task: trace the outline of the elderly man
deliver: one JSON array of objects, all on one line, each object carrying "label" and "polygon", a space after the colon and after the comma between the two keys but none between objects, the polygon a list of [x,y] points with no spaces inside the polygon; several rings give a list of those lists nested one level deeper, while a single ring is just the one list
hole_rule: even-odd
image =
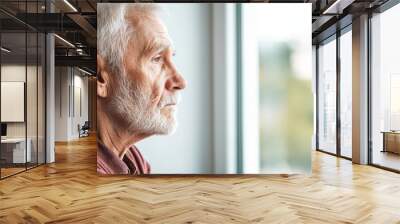
[{"label": "elderly man", "polygon": [[176,125],[175,114],[176,108],[179,101],[179,91],[185,88],[185,81],[177,70],[172,60],[174,54],[167,30],[158,16],[159,9],[154,4],[98,4],[98,28],[97,83],[98,148],[97,155],[97,173],[102,174],[150,174],[150,166],[133,144],[143,139],[155,135],[169,134],[174,131]]}]

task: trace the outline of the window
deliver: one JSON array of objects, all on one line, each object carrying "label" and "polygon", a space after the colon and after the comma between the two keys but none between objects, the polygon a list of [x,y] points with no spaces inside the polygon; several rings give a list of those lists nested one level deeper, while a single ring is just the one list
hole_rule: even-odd
[{"label": "window", "polygon": [[341,142],[340,150],[341,156],[352,158],[352,38],[351,25],[348,30],[344,30],[340,37],[340,119],[341,123],[340,128],[340,144]]},{"label": "window", "polygon": [[336,91],[336,36],[333,36],[324,43],[319,45],[318,52],[318,89],[319,90],[318,97],[318,102],[319,108],[318,113],[318,148],[321,150],[332,153],[336,153]]},{"label": "window", "polygon": [[400,170],[400,107],[399,103],[400,95],[400,64],[398,60],[398,52],[400,52],[400,34],[398,31],[398,23],[400,20],[400,5],[397,5],[379,14],[375,14],[371,19],[372,44],[371,55],[372,62],[371,83],[371,121],[372,153],[371,155],[373,164],[397,170]]},{"label": "window", "polygon": [[311,148],[313,128],[313,98],[311,86],[312,79],[311,58],[312,49],[311,38],[311,8],[306,4],[244,4],[243,9],[243,38],[242,42],[243,48],[243,114],[244,118],[243,167],[245,173],[290,173],[309,172],[311,168]]}]

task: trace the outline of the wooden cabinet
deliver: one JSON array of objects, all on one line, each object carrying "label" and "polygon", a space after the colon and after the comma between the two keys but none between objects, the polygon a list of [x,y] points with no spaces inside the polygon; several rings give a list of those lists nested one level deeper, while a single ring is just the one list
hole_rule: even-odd
[{"label": "wooden cabinet", "polygon": [[383,152],[390,152],[400,154],[400,132],[382,132],[383,134]]}]

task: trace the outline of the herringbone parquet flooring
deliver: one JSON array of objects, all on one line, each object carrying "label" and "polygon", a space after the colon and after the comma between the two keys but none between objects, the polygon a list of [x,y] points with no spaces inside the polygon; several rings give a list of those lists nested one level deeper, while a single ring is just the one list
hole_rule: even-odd
[{"label": "herringbone parquet flooring", "polygon": [[400,223],[400,175],[368,166],[352,165],[351,162],[318,152],[313,152],[313,174],[309,176],[298,175],[288,176],[283,175],[245,176],[189,176],[127,177],[123,176],[99,177],[96,173],[96,146],[94,137],[66,144],[57,144],[56,163],[39,167],[24,173],[0,181],[0,223],[211,223],[385,223]]}]

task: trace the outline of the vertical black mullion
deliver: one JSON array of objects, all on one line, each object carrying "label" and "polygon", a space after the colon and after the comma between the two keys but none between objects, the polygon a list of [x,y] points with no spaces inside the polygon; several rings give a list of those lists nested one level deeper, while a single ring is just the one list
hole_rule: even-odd
[{"label": "vertical black mullion", "polygon": [[69,67],[66,67],[66,71],[68,78],[67,76],[68,88],[68,118],[69,118],[71,114],[69,113],[71,113],[70,106],[70,72]]},{"label": "vertical black mullion", "polygon": [[72,80],[71,79],[72,83],[72,87],[71,89],[72,97],[72,111],[73,117],[74,119],[76,115],[75,114],[75,74],[74,67],[71,67],[72,72],[71,76]]},{"label": "vertical black mullion", "polygon": [[336,35],[336,152],[337,156],[341,157],[341,109],[340,105],[341,101],[341,91],[340,87],[341,81],[341,75],[340,54],[340,30],[337,30]]},{"label": "vertical black mullion", "polygon": [[[39,136],[38,138],[39,132],[39,83],[38,85],[39,79],[38,80],[39,73],[38,69],[39,63],[39,34],[37,30],[36,32],[36,76],[36,120],[36,166],[38,166],[39,162]],[[36,2],[36,12],[38,17],[39,11],[39,6],[38,8],[39,2],[38,0]]]},{"label": "vertical black mullion", "polygon": [[[44,34],[44,57],[43,55],[44,61],[44,77],[42,81],[43,82],[44,80],[44,137],[43,135],[44,141],[44,163],[47,163],[47,144],[48,146],[47,139],[47,95],[47,80],[48,76],[47,67],[47,47],[48,39],[47,41],[48,35],[48,34],[46,31]],[[45,2],[46,6],[45,10],[47,14],[47,3],[46,4]]]},{"label": "vertical black mullion", "polygon": [[316,81],[315,79],[316,84],[315,88],[316,94],[316,107],[315,111],[316,115],[316,145],[316,149],[319,149],[319,108],[320,110],[319,105],[319,44],[317,44],[316,47]]},{"label": "vertical black mullion", "polygon": [[[0,124],[2,124],[1,119],[1,109],[2,111],[1,104],[1,80],[2,75],[1,71],[2,63],[2,53],[0,49]],[[2,173],[1,175],[2,167],[2,159],[1,155],[2,149],[1,145],[3,144],[0,144],[0,179],[2,179]],[[0,48],[2,45],[2,31],[1,33],[2,27],[2,22],[0,22]],[[0,135],[1,137],[1,133]]]},{"label": "vertical black mullion", "polygon": [[367,139],[368,143],[367,148],[368,146],[368,164],[373,164],[372,133],[372,95],[371,97],[372,91],[372,72],[371,74],[372,68],[371,58],[372,54],[372,43],[371,41],[372,37],[371,22],[372,16],[372,12],[370,11],[368,12],[367,27],[367,45],[368,49],[367,56],[367,67],[368,65],[367,72],[367,121],[367,131],[368,135]]},{"label": "vertical black mullion", "polygon": [[62,93],[61,95],[62,91],[62,83],[61,83],[63,75],[63,72],[60,72],[58,76],[59,84],[59,91],[60,89],[59,98],[59,110],[60,114],[59,112],[60,117],[62,117]]},{"label": "vertical black mullion", "polygon": [[71,117],[71,70],[68,70],[69,67],[67,67],[67,71],[69,71],[68,74],[68,117]]},{"label": "vertical black mullion", "polygon": [[[47,67],[47,47],[48,41],[47,39],[49,34],[47,32],[44,32],[44,57],[43,55],[44,61],[44,137],[43,135],[44,141],[44,163],[47,163],[47,144],[48,146],[47,139],[47,93],[47,80],[48,76]],[[47,0],[44,1],[45,7],[45,13],[48,13],[49,4]],[[43,68],[42,71],[43,73]]]},{"label": "vertical black mullion", "polygon": [[[91,106],[91,91],[92,91],[90,82],[91,78],[90,74],[87,78],[87,90],[88,98],[87,96],[88,112],[88,119],[89,123],[92,123],[91,122],[92,119],[91,114],[92,113]],[[90,127],[92,126],[89,124],[89,128]],[[91,131],[91,129],[88,130]]]}]

